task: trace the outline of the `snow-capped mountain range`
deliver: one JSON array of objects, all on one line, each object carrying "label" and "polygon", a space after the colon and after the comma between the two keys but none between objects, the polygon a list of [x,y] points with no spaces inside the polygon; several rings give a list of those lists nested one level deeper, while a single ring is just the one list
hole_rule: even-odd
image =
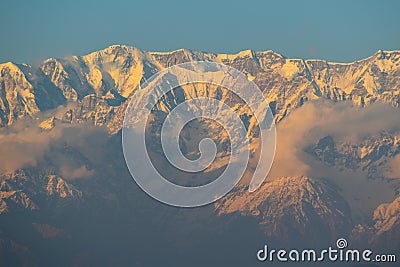
[{"label": "snow-capped mountain range", "polygon": [[[89,147],[82,145],[71,145],[69,138],[58,142],[49,141],[43,155],[32,164],[11,170],[2,170],[0,177],[0,216],[14,216],[19,213],[26,214],[36,229],[38,218],[29,216],[39,211],[52,214],[52,210],[67,206],[83,206],[90,210],[95,207],[100,211],[105,209],[121,220],[131,210],[127,208],[131,203],[146,219],[153,204],[148,204],[146,199],[137,188],[133,197],[130,188],[133,182],[120,179],[129,175],[123,162],[120,144],[120,132],[127,104],[141,83],[159,71],[173,65],[191,61],[210,61],[226,64],[241,71],[262,90],[265,97],[269,102],[278,126],[295,111],[310,101],[325,99],[337,103],[346,101],[361,109],[376,103],[382,103],[394,108],[397,113],[400,103],[400,51],[379,51],[365,59],[350,63],[337,63],[320,60],[291,59],[272,51],[257,52],[248,50],[233,54],[216,54],[182,49],[170,52],[146,52],[134,47],[119,45],[114,46],[82,56],[71,56],[61,59],[49,58],[37,66],[8,62],[0,65],[0,136],[6,135],[8,130],[18,131],[17,122],[28,122],[38,129],[39,134],[50,135],[60,125],[62,138],[68,135],[67,130],[76,126],[85,133],[86,128],[95,126],[107,130],[107,134],[100,139],[88,142],[90,148],[96,147],[96,153],[89,152]],[[400,252],[400,215],[398,172],[389,170],[390,165],[394,168],[400,153],[400,131],[387,131],[383,128],[379,133],[366,136],[357,141],[341,140],[328,135],[314,141],[302,151],[313,160],[335,169],[364,173],[365,179],[395,184],[386,202],[370,208],[374,212],[363,215],[369,219],[361,220],[354,218],[351,201],[334,181],[311,177],[304,173],[292,176],[273,177],[253,193],[249,193],[245,185],[240,185],[212,206],[205,217],[212,215],[230,224],[249,219],[256,227],[260,234],[277,244],[322,245],[344,235],[353,242],[380,248],[392,247],[396,252]],[[167,96],[164,105],[157,106],[160,111],[167,112],[173,108],[169,103],[178,103],[204,92],[212,96],[216,96],[216,87],[182,86],[180,93]],[[164,206],[159,216],[192,223],[192,219]],[[72,174],[59,164],[61,160],[76,169]],[[220,97],[223,102],[232,102],[232,95],[222,93]],[[75,225],[70,227],[64,225],[64,230],[74,238]],[[0,242],[14,242],[11,237],[0,235]],[[240,115],[250,116],[246,108],[238,109]],[[44,232],[53,226],[39,227]],[[14,250],[5,249],[6,253],[16,254]],[[52,218],[49,223],[56,223],[57,219]],[[91,140],[89,134],[84,140]]]},{"label": "snow-capped mountain range", "polygon": [[190,61],[213,61],[229,65],[243,72],[263,90],[265,96],[279,121],[295,109],[310,100],[321,98],[331,99],[335,101],[351,100],[358,105],[365,106],[373,102],[380,101],[397,107],[400,103],[399,84],[398,76],[400,72],[400,51],[379,51],[368,58],[351,63],[335,63],[317,60],[290,59],[272,51],[257,52],[248,50],[235,54],[214,54],[183,49],[170,52],[146,52],[134,47],[114,45],[105,49],[82,56],[72,56],[61,59],[49,58],[36,67],[23,64],[15,64],[11,62],[0,64],[1,101],[0,106],[0,126],[12,125],[18,118],[26,116],[33,117],[39,113],[69,102],[78,104],[66,115],[69,120],[91,120],[97,125],[105,124],[114,132],[122,126],[118,120],[124,109],[124,101],[132,95],[142,82],[160,70],[169,66]]}]

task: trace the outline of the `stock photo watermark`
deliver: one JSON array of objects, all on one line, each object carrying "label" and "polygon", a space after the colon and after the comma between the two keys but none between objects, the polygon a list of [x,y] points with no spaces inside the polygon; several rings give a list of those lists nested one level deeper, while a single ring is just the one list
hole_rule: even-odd
[{"label": "stock photo watermark", "polygon": [[[124,156],[129,170],[136,183],[150,196],[166,204],[181,207],[193,207],[205,205],[213,202],[224,196],[239,182],[246,170],[251,155],[249,138],[254,127],[258,129],[259,147],[258,162],[252,172],[249,188],[251,192],[257,190],[266,177],[271,167],[274,156],[276,143],[276,131],[273,115],[269,106],[260,89],[241,72],[227,65],[211,62],[191,62],[172,66],[157,73],[144,82],[134,95],[126,111],[122,132],[122,140]],[[184,186],[173,183],[164,177],[156,168],[150,158],[146,141],[146,133],[149,119],[153,116],[153,108],[169,93],[181,86],[200,83],[223,88],[237,96],[249,109],[252,115],[246,126],[236,107],[230,106],[219,99],[211,97],[206,94],[201,95],[195,91],[190,98],[185,95],[180,103],[164,104],[169,109],[159,131],[163,154],[170,164],[179,170],[192,173],[201,172],[208,168],[215,158],[217,153],[217,145],[214,140],[207,138],[200,141],[198,145],[200,156],[196,159],[189,159],[183,155],[179,141],[180,134],[185,125],[197,118],[208,119],[219,123],[229,135],[230,145],[230,157],[225,169],[214,181],[198,186]]]},{"label": "stock photo watermark", "polygon": [[257,260],[263,262],[379,262],[383,263],[386,262],[391,263],[396,262],[396,254],[375,254],[371,249],[349,249],[347,240],[343,238],[339,238],[336,242],[336,247],[329,247],[325,249],[318,250],[314,249],[306,249],[300,250],[294,249],[290,250],[282,249],[277,250],[275,249],[271,249],[266,245],[256,253]]}]

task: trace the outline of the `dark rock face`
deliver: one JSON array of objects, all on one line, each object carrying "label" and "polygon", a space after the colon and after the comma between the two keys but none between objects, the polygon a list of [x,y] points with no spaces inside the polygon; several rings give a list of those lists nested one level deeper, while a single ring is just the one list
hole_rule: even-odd
[{"label": "dark rock face", "polygon": [[385,177],[386,168],[385,167],[389,160],[397,156],[400,152],[400,139],[398,135],[389,133],[382,133],[364,138],[360,143],[354,143],[339,141],[335,142],[331,136],[327,136],[319,140],[316,145],[306,148],[306,151],[315,157],[331,166],[335,166],[339,168],[346,169],[366,171],[368,174],[368,178],[375,179]]},{"label": "dark rock face", "polygon": [[62,178],[55,175],[49,175],[27,174],[24,170],[19,170],[12,173],[1,175],[0,192],[0,214],[22,210],[32,211],[39,210],[41,206],[48,208],[49,203],[56,206],[67,204],[73,202],[80,202],[82,199],[82,192]]}]

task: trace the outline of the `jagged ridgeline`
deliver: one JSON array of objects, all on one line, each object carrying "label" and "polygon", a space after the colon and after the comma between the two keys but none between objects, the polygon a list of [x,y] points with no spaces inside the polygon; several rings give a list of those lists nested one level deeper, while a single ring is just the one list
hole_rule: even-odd
[{"label": "jagged ridgeline", "polygon": [[[122,120],[127,101],[142,82],[159,71],[169,66],[190,61],[213,61],[229,65],[243,72],[262,89],[278,122],[293,110],[312,99],[325,98],[336,101],[349,100],[361,106],[380,101],[398,107],[400,100],[399,91],[400,51],[380,51],[368,58],[351,63],[335,63],[317,60],[290,59],[272,51],[256,52],[248,50],[235,54],[216,54],[182,49],[171,52],[146,52],[133,47],[115,45],[84,56],[73,56],[61,59],[51,58],[34,67],[25,64],[5,63],[0,65],[0,125],[4,127],[12,124],[20,117],[34,117],[43,111],[51,110],[61,105],[66,105],[70,108],[57,118],[69,122],[91,121],[97,125],[105,125],[115,134],[122,126]],[[183,89],[183,98],[189,98],[189,92]]]}]

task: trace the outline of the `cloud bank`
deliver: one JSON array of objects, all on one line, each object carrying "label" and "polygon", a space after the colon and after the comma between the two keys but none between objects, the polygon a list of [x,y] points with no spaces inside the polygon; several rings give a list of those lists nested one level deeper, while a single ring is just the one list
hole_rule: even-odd
[{"label": "cloud bank", "polygon": [[58,174],[67,179],[73,179],[91,177],[94,173],[94,165],[101,162],[103,159],[102,153],[103,145],[108,139],[108,132],[104,128],[94,126],[88,123],[82,124],[66,124],[58,122],[54,128],[50,130],[43,130],[38,127],[37,121],[21,121],[13,126],[0,131],[0,172],[12,172],[21,168],[28,168],[33,167],[54,169]]}]

